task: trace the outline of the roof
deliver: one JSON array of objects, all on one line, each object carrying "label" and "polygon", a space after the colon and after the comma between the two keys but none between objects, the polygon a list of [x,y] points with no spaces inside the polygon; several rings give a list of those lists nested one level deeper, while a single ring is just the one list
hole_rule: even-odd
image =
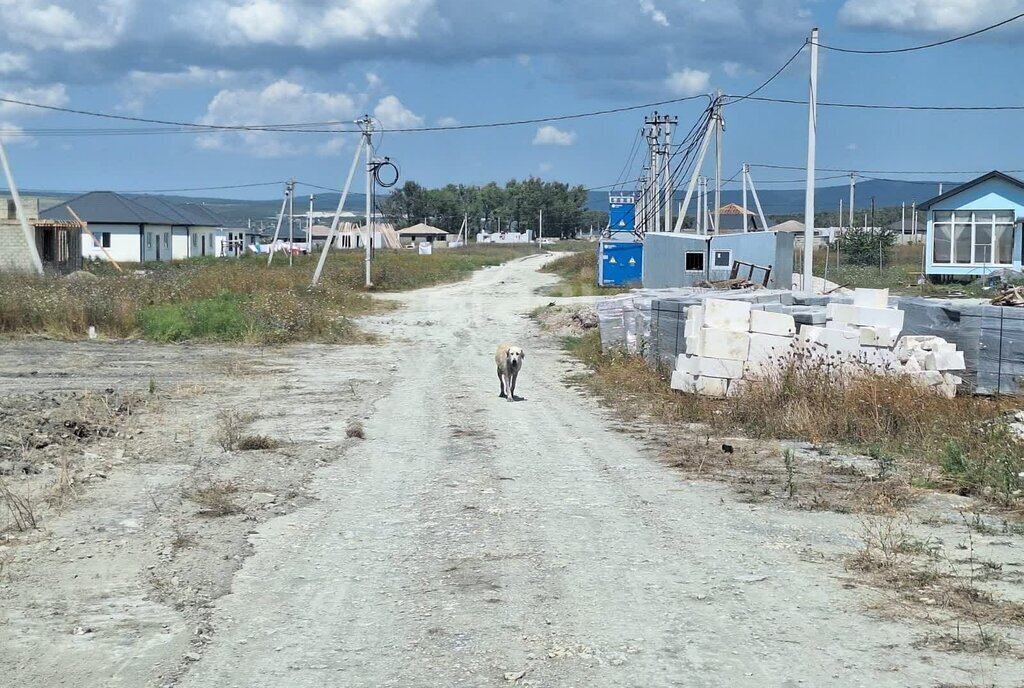
[{"label": "roof", "polygon": [[721,207],[718,212],[725,215],[734,214],[740,215],[745,214],[750,216],[754,215],[753,211],[749,210],[744,211],[742,207],[734,203],[730,203]]},{"label": "roof", "polygon": [[932,206],[960,193],[981,184],[994,179],[1001,180],[1011,184],[1019,188],[1024,189],[1024,182],[1005,173],[994,170],[993,171],[957,186],[946,192],[932,198],[918,205],[918,208],[926,210]]},{"label": "roof", "polygon": [[417,224],[398,231],[398,235],[407,236],[446,235],[449,233],[444,230],[422,223]]},{"label": "roof", "polygon": [[197,204],[188,203],[178,204],[156,196],[139,196],[130,198],[114,192],[98,191],[82,195],[41,212],[40,219],[73,221],[69,206],[85,223],[110,224],[157,224],[219,227],[224,224],[213,212]]},{"label": "roof", "polygon": [[770,227],[769,226],[768,231],[779,232],[804,232],[806,228],[804,223],[802,223],[796,220],[789,220]]}]

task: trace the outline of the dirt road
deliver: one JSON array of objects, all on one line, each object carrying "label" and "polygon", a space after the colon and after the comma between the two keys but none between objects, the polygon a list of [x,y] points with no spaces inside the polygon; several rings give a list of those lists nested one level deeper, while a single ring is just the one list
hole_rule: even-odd
[{"label": "dirt road", "polygon": [[[564,381],[574,364],[525,315],[550,300],[535,291],[554,278],[535,272],[542,258],[535,257],[479,272],[468,282],[397,296],[405,308],[367,323],[389,339],[370,358],[368,346],[339,350],[292,381],[290,388],[317,387],[317,403],[330,408],[329,375],[361,369],[382,375],[365,413],[365,440],[330,449],[340,455],[314,472],[307,500],[289,513],[258,522],[249,536],[252,550],[232,579],[229,593],[210,602],[210,640],[173,675],[94,673],[83,685],[133,685],[132,679],[191,687],[319,686],[850,686],[1015,685],[1024,673],[1020,661],[915,648],[920,629],[880,620],[863,612],[871,593],[847,582],[839,557],[857,546],[857,519],[833,513],[799,513],[737,502],[727,487],[684,480],[643,447],[642,439],[622,432],[616,420]],[[180,661],[189,632],[171,608],[152,608],[147,631],[117,649],[123,661],[145,654],[147,663]],[[517,404],[500,399],[491,356],[500,341],[515,341],[528,351]],[[314,453],[339,438],[340,417],[324,436],[321,422],[293,431],[292,441]],[[54,685],[29,667],[24,656],[14,669],[18,686]],[[94,655],[77,651],[75,661],[102,664],[110,659],[94,644]]]}]

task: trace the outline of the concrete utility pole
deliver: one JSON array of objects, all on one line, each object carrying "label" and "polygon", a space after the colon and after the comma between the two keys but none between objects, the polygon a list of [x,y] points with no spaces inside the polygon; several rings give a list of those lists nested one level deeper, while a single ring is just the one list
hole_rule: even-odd
[{"label": "concrete utility pole", "polygon": [[287,182],[287,190],[289,221],[289,266],[293,265],[294,249],[294,206],[293,202],[294,198],[294,189],[295,183],[292,179]]},{"label": "concrete utility pole", "polygon": [[543,208],[539,208],[538,231],[538,248],[542,248],[543,238]]},{"label": "concrete utility pole", "polygon": [[803,286],[806,294],[813,294],[813,258],[814,224],[815,162],[817,111],[818,61],[818,28],[812,28],[810,38],[810,73],[809,92],[807,166],[806,174],[805,215]]},{"label": "concrete utility pole", "polygon": [[664,203],[665,207],[664,232],[671,231],[672,224],[671,220],[674,190],[673,177],[671,169],[672,152],[671,149],[672,134],[674,125],[678,123],[678,118],[666,116],[665,121],[664,173],[665,183]]},{"label": "concrete utility pole", "polygon": [[350,167],[331,226],[327,241],[322,250],[312,281],[312,287],[317,286],[323,270],[328,252],[334,242],[342,211],[346,202],[358,163],[364,141],[361,137],[360,142],[356,147]]},{"label": "concrete utility pole", "polygon": [[373,165],[373,149],[372,142],[373,120],[367,116],[358,122],[362,131],[365,150],[366,172],[366,188],[365,192],[366,214],[365,276],[365,284],[366,288],[372,287],[371,269],[373,233],[371,228],[372,214],[371,201],[374,170]]},{"label": "concrete utility pole", "polygon": [[0,160],[11,194],[17,216],[23,232],[29,257],[33,270],[38,274],[43,274],[43,268],[36,244],[34,232],[27,220],[21,198],[15,182],[3,144],[2,138],[0,138]]},{"label": "concrete utility pole", "polygon": [[849,213],[849,227],[852,231],[854,223],[854,208],[856,172],[850,172],[850,190]]},{"label": "concrete utility pole", "polygon": [[905,202],[902,202],[901,213],[901,234],[906,234],[906,211]]},{"label": "concrete utility pole", "polygon": [[721,175],[722,165],[722,137],[724,129],[724,124],[721,112],[722,92],[719,88],[716,93],[715,109],[716,111],[716,164],[715,173],[716,177],[715,190],[714,231],[716,234],[720,233],[721,184],[722,179]]},{"label": "concrete utility pole", "polygon": [[309,213],[307,225],[308,225],[307,232],[307,253],[312,255],[313,251],[313,239],[312,235],[313,219],[315,197],[312,193],[309,197]]},{"label": "concrete utility pole", "polygon": [[289,197],[288,188],[286,183],[286,190],[278,216],[275,230],[268,258],[267,266],[270,267],[276,250],[276,245],[279,239],[285,211],[286,211]]},{"label": "concrete utility pole", "polygon": [[693,170],[689,184],[678,214],[673,231],[678,232],[682,231],[682,227],[685,216],[688,211],[690,202],[697,184],[711,138],[711,134],[716,124],[715,117],[710,117],[708,121],[703,137],[700,152]]},{"label": "concrete utility pole", "polygon": [[743,221],[744,225],[743,230],[744,233],[748,232],[748,191],[747,176],[749,172],[749,166],[747,163],[743,163],[741,172],[742,182],[742,201]]}]

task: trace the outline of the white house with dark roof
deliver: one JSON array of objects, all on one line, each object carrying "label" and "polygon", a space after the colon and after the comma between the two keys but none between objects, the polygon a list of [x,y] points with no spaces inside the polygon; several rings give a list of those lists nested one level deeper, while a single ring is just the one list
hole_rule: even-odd
[{"label": "white house with dark roof", "polygon": [[169,261],[204,255],[216,255],[216,239],[221,223],[212,213],[193,204],[176,204],[155,196],[128,197],[112,192],[101,191],[88,193],[55,206],[41,213],[40,218],[52,220],[73,220],[71,210],[86,223],[87,231],[82,242],[83,258],[129,262]]}]

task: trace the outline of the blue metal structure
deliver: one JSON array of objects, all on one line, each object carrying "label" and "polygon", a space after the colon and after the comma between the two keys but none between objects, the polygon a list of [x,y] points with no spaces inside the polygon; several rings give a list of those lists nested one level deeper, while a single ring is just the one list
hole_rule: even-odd
[{"label": "blue metal structure", "polygon": [[602,241],[599,245],[598,258],[598,286],[623,286],[633,284],[640,284],[642,280],[643,256],[644,244],[637,242]]},{"label": "blue metal structure", "polygon": [[626,232],[631,233],[635,230],[635,198],[631,195],[609,194],[609,232],[614,233]]}]

